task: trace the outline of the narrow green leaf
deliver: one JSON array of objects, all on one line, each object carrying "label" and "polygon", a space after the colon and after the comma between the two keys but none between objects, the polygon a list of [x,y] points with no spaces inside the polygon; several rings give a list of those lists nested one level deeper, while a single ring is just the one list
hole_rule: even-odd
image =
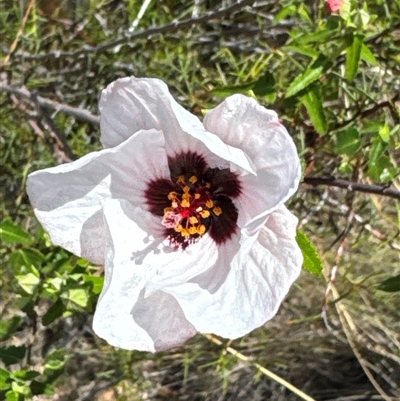
[{"label": "narrow green leaf", "polygon": [[318,133],[322,134],[326,133],[328,129],[328,125],[324,111],[323,102],[319,85],[312,85],[307,91],[301,98],[301,102],[303,103],[306,108],[312,123],[315,129]]},{"label": "narrow green leaf", "polygon": [[27,232],[20,226],[14,224],[11,220],[7,219],[0,223],[0,239],[8,243],[15,243],[25,245],[30,245],[33,241],[31,235]]},{"label": "narrow green leaf", "polygon": [[307,87],[314,82],[322,77],[325,73],[332,65],[331,61],[321,54],[304,72],[295,79],[289,87],[286,93],[286,99],[296,94]]},{"label": "narrow green leaf", "polygon": [[379,135],[381,138],[385,143],[388,143],[390,138],[390,129],[388,125],[386,124],[382,126],[379,131]]},{"label": "narrow green leaf", "polygon": [[62,315],[64,311],[65,310],[64,305],[61,299],[57,299],[57,300],[48,310],[43,316],[42,319],[42,323],[44,326],[48,326],[50,324]]},{"label": "narrow green leaf", "polygon": [[360,58],[372,66],[376,66],[379,65],[379,64],[373,53],[371,51],[363,42],[361,48]]},{"label": "narrow green leaf", "polygon": [[297,229],[296,240],[302,252],[304,259],[303,265],[306,270],[311,273],[317,275],[321,274],[323,269],[323,263],[315,247],[310,240],[303,231]]},{"label": "narrow green leaf", "polygon": [[351,128],[341,131],[336,134],[337,137],[336,152],[340,154],[345,154],[350,156],[354,155],[357,151],[361,149],[361,144],[360,133],[356,128],[352,127]]},{"label": "narrow green leaf", "polygon": [[13,334],[23,321],[23,318],[19,316],[13,316],[13,317],[6,321],[1,321],[0,326],[0,341],[5,341],[10,338],[12,334]]},{"label": "narrow green leaf", "polygon": [[382,282],[378,287],[379,290],[387,292],[396,292],[400,291],[400,275],[398,275],[393,277],[392,277]]},{"label": "narrow green leaf", "polygon": [[346,52],[346,80],[353,81],[358,71],[361,52],[364,36],[360,35],[354,35],[352,38],[351,43]]},{"label": "narrow green leaf", "polygon": [[10,365],[18,362],[22,359],[24,358],[26,351],[26,347],[24,346],[10,346],[8,347],[4,347],[0,348],[0,358],[4,363],[6,365]]}]

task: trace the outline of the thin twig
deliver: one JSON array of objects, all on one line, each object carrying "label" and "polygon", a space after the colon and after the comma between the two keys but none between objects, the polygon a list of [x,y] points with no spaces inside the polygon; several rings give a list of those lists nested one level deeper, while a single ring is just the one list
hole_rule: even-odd
[{"label": "thin twig", "polygon": [[[293,385],[271,371],[267,369],[261,365],[255,362],[252,362],[249,358],[237,351],[231,347],[227,346],[228,347],[223,348],[228,352],[244,362],[252,364],[259,371],[269,378],[282,385],[295,394],[301,398],[306,401],[316,401],[314,399]],[[220,346],[224,344],[222,341],[213,336],[208,334],[203,335],[210,341]]]},{"label": "thin twig", "polygon": [[17,88],[6,84],[2,82],[0,85],[0,89],[1,89],[9,93],[12,93],[29,100],[33,102],[36,100],[37,104],[44,108],[64,112],[73,116],[77,119],[83,121],[88,122],[94,125],[99,125],[100,121],[100,117],[89,112],[83,109],[74,107],[59,103],[55,101],[38,96],[35,99],[34,95],[25,88]]},{"label": "thin twig", "polygon": [[328,177],[304,177],[303,183],[314,186],[323,185],[332,187],[336,187],[346,189],[350,191],[355,191],[360,192],[380,195],[390,197],[396,199],[400,199],[400,191],[392,188],[390,184],[377,185],[375,184],[368,184],[353,182],[346,180],[334,177],[333,175]]}]

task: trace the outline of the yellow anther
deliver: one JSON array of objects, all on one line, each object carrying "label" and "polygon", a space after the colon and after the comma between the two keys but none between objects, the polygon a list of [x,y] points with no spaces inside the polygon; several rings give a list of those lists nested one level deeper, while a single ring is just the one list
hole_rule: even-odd
[{"label": "yellow anther", "polygon": [[179,176],[176,182],[179,184],[185,184],[186,182],[185,183],[185,179],[184,175],[180,175],[182,176]]},{"label": "yellow anther", "polygon": [[202,218],[208,218],[210,216],[210,212],[207,210],[203,210],[198,213],[200,214]]},{"label": "yellow anther", "polygon": [[178,207],[178,203],[175,201],[174,201],[171,203],[172,207],[173,208],[177,208]]},{"label": "yellow anther", "polygon": [[205,225],[201,225],[197,227],[197,232],[199,235],[203,235],[205,233],[206,229]]},{"label": "yellow anther", "polygon": [[190,206],[190,202],[188,200],[184,199],[183,199],[181,203],[181,206],[184,207],[188,207]]},{"label": "yellow anther", "polygon": [[164,208],[164,214],[166,214],[166,213],[174,210],[174,208],[172,207],[166,207],[168,208]]},{"label": "yellow anther", "polygon": [[214,203],[211,199],[206,201],[206,205],[208,208],[212,208],[214,205]]},{"label": "yellow anther", "polygon": [[188,187],[187,185],[183,187],[183,189],[184,193],[188,193],[190,190],[189,185]]},{"label": "yellow anther", "polygon": [[188,193],[184,193],[182,196],[182,199],[189,201],[191,197],[192,196]]},{"label": "yellow anther", "polygon": [[193,225],[198,223],[198,219],[194,216],[190,216],[192,217],[189,217],[189,223]]},{"label": "yellow anther", "polygon": [[185,228],[182,228],[181,235],[185,237],[189,237],[190,235],[189,230]]},{"label": "yellow anther", "polygon": [[217,216],[218,216],[222,213],[222,209],[219,207],[217,206],[213,208],[213,213]]},{"label": "yellow anther", "polygon": [[173,191],[168,194],[168,199],[171,200],[176,199],[177,195],[177,193]]},{"label": "yellow anther", "polygon": [[195,184],[198,180],[196,176],[194,175],[190,177],[189,180],[192,184]]},{"label": "yellow anther", "polygon": [[211,184],[207,182],[206,184],[206,188],[209,188],[207,189],[211,188]]},{"label": "yellow anther", "polygon": [[177,232],[181,232],[183,229],[182,225],[180,223],[178,226],[173,229]]},{"label": "yellow anther", "polygon": [[202,196],[198,193],[195,193],[194,197],[196,198],[194,199],[198,199]]},{"label": "yellow anther", "polygon": [[191,226],[191,228],[190,226],[188,230],[189,234],[190,234],[192,235],[197,233],[197,227],[195,226]]}]

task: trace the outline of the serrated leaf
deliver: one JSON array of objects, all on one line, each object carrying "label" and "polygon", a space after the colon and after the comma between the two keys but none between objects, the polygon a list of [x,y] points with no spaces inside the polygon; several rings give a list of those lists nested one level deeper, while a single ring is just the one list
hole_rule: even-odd
[{"label": "serrated leaf", "polygon": [[392,277],[382,282],[378,287],[379,290],[387,292],[396,292],[400,291],[400,275],[398,275],[393,277]]},{"label": "serrated leaf", "polygon": [[354,155],[357,151],[361,149],[361,144],[360,133],[356,128],[352,127],[351,128],[341,131],[336,134],[337,137],[336,152],[340,154],[345,154],[350,156]]},{"label": "serrated leaf", "polygon": [[42,319],[42,325],[47,326],[57,319],[58,317],[62,316],[63,313],[65,309],[64,305],[61,299],[57,299],[57,300],[48,310],[43,316]]},{"label": "serrated leaf", "polygon": [[346,55],[346,80],[353,81],[358,71],[362,45],[364,37],[361,35],[353,35],[350,46],[347,48]]},{"label": "serrated leaf", "polygon": [[20,226],[14,224],[11,220],[7,219],[0,223],[0,239],[8,243],[27,245],[30,245],[33,241],[31,235],[27,232]]},{"label": "serrated leaf", "polygon": [[318,133],[322,134],[327,133],[328,125],[324,111],[323,103],[319,85],[314,85],[309,87],[306,93],[301,97],[301,101],[306,108],[312,123],[315,129]]},{"label": "serrated leaf", "polygon": [[26,351],[26,347],[24,346],[10,346],[8,347],[4,347],[0,348],[0,358],[4,363],[6,365],[10,365],[18,362],[22,359],[24,358]]},{"label": "serrated leaf", "polygon": [[322,260],[319,255],[317,250],[305,233],[301,230],[297,230],[296,240],[302,252],[304,258],[303,267],[309,272],[313,274],[318,275],[322,273],[323,268],[323,264]]},{"label": "serrated leaf", "polygon": [[10,338],[12,334],[13,334],[23,321],[23,318],[19,316],[13,316],[13,317],[6,321],[1,321],[0,326],[0,341],[5,341]]},{"label": "serrated leaf", "polygon": [[320,55],[303,73],[296,78],[294,80],[287,90],[285,98],[288,98],[296,94],[306,88],[311,84],[322,77],[325,73],[331,66],[332,62],[324,56]]}]

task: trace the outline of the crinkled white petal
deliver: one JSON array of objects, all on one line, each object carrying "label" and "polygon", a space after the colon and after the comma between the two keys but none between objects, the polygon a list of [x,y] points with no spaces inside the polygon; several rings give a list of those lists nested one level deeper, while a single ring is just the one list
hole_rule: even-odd
[{"label": "crinkled white petal", "polygon": [[207,130],[217,134],[226,143],[231,146],[240,148],[248,156],[256,170],[256,175],[247,174],[240,177],[243,188],[239,204],[239,214],[238,225],[247,230],[249,235],[253,234],[265,220],[265,216],[290,197],[297,189],[301,173],[300,162],[294,143],[284,127],[279,121],[276,113],[259,105],[255,99],[240,95],[234,95],[229,97],[205,116],[204,125]]},{"label": "crinkled white petal", "polygon": [[118,80],[110,84],[102,93],[99,107],[101,112],[101,140],[104,147],[116,146],[138,130],[154,128],[163,132],[165,136],[165,145],[168,155],[173,156],[178,153],[190,151],[199,153],[205,157],[212,167],[229,168],[233,171],[244,171],[254,174],[254,167],[249,159],[240,148],[226,145],[219,136],[205,131],[204,127],[197,117],[186,110],[175,101],[169,92],[167,85],[159,79],[127,77]]},{"label": "crinkled white petal", "polygon": [[217,257],[216,245],[206,236],[197,243],[190,246],[185,250],[173,251],[161,237],[155,238],[148,232],[156,232],[161,219],[124,200],[114,200],[107,201],[103,208],[107,229],[107,248],[105,266],[105,284],[97,306],[94,322],[94,329],[99,336],[107,340],[110,344],[123,348],[156,351],[173,347],[182,344],[196,333],[194,326],[186,319],[184,311],[172,295],[168,294],[167,288],[178,286],[201,274],[215,264]]},{"label": "crinkled white petal", "polygon": [[103,217],[101,210],[103,201],[110,198],[123,198],[128,199],[134,204],[146,208],[144,194],[147,182],[156,178],[169,178],[169,172],[166,153],[164,147],[164,137],[158,130],[140,131],[116,147],[89,154],[74,162],[43,170],[37,171],[29,175],[27,185],[28,194],[36,215],[38,219],[50,235],[53,242],[62,247],[95,263],[102,264],[104,260],[105,236]]},{"label": "crinkled white petal", "polygon": [[[260,231],[256,240],[249,238],[244,239],[239,249],[231,245],[226,249],[222,246],[218,260],[223,263],[221,267],[216,264],[213,268],[184,284],[163,289],[176,298],[187,318],[198,331],[212,333],[232,339],[242,336],[263,324],[274,316],[293,282],[299,275],[303,259],[301,252],[295,240],[297,218],[288,211],[285,206],[281,206],[269,215],[265,225]],[[246,246],[246,241],[253,241],[250,246]],[[225,253],[236,250],[236,253],[229,254]],[[222,274],[217,270],[222,268]],[[228,270],[225,263],[229,263]]]}]

